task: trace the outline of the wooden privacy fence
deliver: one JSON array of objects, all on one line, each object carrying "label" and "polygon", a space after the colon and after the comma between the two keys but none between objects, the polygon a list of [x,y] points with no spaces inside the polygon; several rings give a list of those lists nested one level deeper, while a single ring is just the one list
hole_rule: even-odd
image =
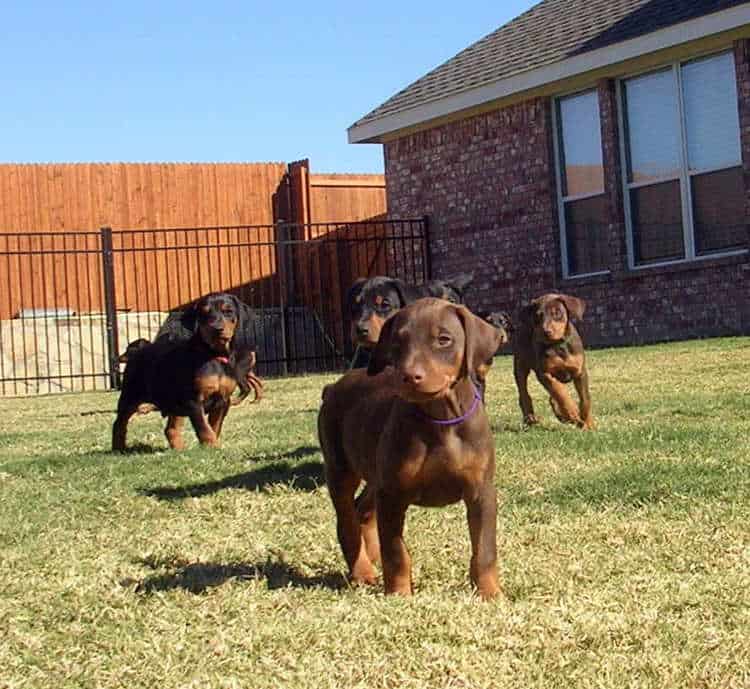
[{"label": "wooden privacy fence", "polygon": [[427,220],[419,219],[301,225],[292,223],[183,229],[119,230],[103,228],[98,232],[7,234],[0,239],[0,284],[8,287],[0,296],[0,393],[8,395],[80,389],[104,389],[118,385],[117,357],[128,342],[140,337],[152,339],[169,311],[178,310],[202,294],[212,291],[230,291],[256,309],[255,333],[262,376],[335,369],[345,365],[349,355],[348,322],[344,300],[346,291],[356,277],[386,273],[416,284],[429,278]]},{"label": "wooden privacy fence", "polygon": [[0,232],[65,232],[91,230],[104,226],[135,229],[148,229],[259,225],[269,225],[281,220],[305,224],[355,221],[383,218],[386,210],[384,175],[311,174],[308,159],[287,165],[283,163],[92,163],[70,164],[0,164]]},{"label": "wooden privacy fence", "polygon": [[287,166],[283,163],[240,163],[202,164],[178,163],[83,163],[74,164],[0,164],[0,232],[49,232],[91,230],[104,226],[135,229],[255,224],[271,224],[277,219],[274,204],[286,197]]},{"label": "wooden privacy fence", "polygon": [[310,174],[308,159],[290,163],[287,177],[289,206],[279,209],[280,218],[304,225],[383,219],[386,214],[386,187],[384,175],[330,174]]},{"label": "wooden privacy fence", "polygon": [[103,296],[94,288],[102,282],[98,227],[129,228],[128,232],[114,234],[115,251],[128,250],[116,264],[115,299],[126,308],[136,291],[149,284],[149,307],[157,308],[188,301],[205,292],[213,277],[198,267],[196,246],[232,246],[250,226],[257,246],[254,255],[218,253],[208,265],[217,272],[220,281],[251,283],[269,278],[277,270],[273,253],[260,248],[272,241],[275,222],[296,222],[311,228],[309,240],[333,227],[329,224],[384,218],[385,184],[383,175],[311,175],[307,159],[287,165],[280,163],[235,163],[199,164],[165,163],[0,164],[0,250],[17,280],[0,284],[0,319],[15,317],[32,299],[50,309],[71,303],[78,312],[103,310]]}]

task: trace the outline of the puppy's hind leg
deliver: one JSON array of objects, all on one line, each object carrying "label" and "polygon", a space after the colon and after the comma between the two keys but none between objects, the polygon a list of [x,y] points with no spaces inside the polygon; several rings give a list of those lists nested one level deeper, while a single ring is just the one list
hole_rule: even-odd
[{"label": "puppy's hind leg", "polygon": [[355,503],[362,531],[365,549],[368,556],[372,563],[377,565],[381,561],[380,550],[380,546],[377,528],[377,515],[375,501],[375,490],[366,484],[365,487],[356,499]]},{"label": "puppy's hind leg", "polygon": [[367,551],[359,514],[354,497],[361,480],[350,468],[347,463],[335,429],[326,429],[326,421],[322,411],[319,420],[319,437],[325,463],[326,480],[329,492],[336,514],[338,539],[352,579],[355,583],[376,584],[377,575]]},{"label": "puppy's hind leg", "polygon": [[129,420],[136,410],[139,402],[126,400],[121,397],[118,403],[117,415],[112,430],[112,452],[124,452],[126,448],[126,443],[127,427]]},{"label": "puppy's hind leg", "polygon": [[516,357],[514,357],[513,367],[515,380],[519,395],[519,405],[522,412],[524,425],[533,425],[539,422],[534,413],[533,403],[528,390],[528,378],[531,369]]},{"label": "puppy's hind leg", "polygon": [[591,398],[589,390],[588,377],[587,371],[584,364],[580,377],[574,378],[574,382],[579,400],[580,418],[581,420],[580,425],[583,430],[590,430],[594,428],[594,423],[591,410]]}]

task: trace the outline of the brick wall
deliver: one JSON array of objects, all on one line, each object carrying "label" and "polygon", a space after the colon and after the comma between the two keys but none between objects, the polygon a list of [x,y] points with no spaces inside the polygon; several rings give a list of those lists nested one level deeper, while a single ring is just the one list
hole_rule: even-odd
[{"label": "brick wall", "polygon": [[[497,111],[416,133],[384,145],[389,215],[393,217],[430,216],[432,275],[441,279],[465,270],[475,270],[475,281],[467,298],[472,309],[516,309],[522,302],[551,289],[581,296],[590,304],[582,328],[589,344],[625,344],[750,332],[750,263],[745,255],[635,271],[628,270],[623,195],[620,174],[620,151],[615,85],[610,79],[598,83],[609,224],[606,229],[610,236],[610,275],[563,280],[561,268],[550,99],[535,99]],[[750,193],[750,46],[745,40],[735,45],[744,170]],[[750,220],[750,196],[748,192],[748,216]]]}]

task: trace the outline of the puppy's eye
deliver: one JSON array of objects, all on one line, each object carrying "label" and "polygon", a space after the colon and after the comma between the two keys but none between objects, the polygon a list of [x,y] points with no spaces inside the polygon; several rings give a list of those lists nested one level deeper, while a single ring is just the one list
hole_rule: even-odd
[{"label": "puppy's eye", "polygon": [[444,334],[440,334],[437,339],[438,344],[442,347],[447,347],[451,345],[453,341],[451,337]]}]

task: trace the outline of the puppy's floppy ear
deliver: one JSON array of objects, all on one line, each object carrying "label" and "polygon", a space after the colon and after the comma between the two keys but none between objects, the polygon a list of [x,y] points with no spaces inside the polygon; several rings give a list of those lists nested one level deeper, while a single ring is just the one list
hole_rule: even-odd
[{"label": "puppy's floppy ear", "polygon": [[533,301],[525,305],[518,310],[514,319],[518,324],[533,325],[535,320],[535,315],[538,308],[538,300],[533,300]]},{"label": "puppy's floppy ear", "polygon": [[393,363],[391,357],[392,336],[394,327],[395,317],[390,317],[385,322],[381,330],[379,338],[377,343],[371,354],[367,371],[368,376],[373,376],[379,374],[389,365]]},{"label": "puppy's floppy ear", "polygon": [[232,294],[228,294],[232,303],[240,318],[242,317],[244,303],[239,300],[239,298]]},{"label": "puppy's floppy ear", "polygon": [[401,303],[399,308],[402,308],[414,302],[419,296],[416,291],[408,286],[401,279],[390,279],[389,282],[390,286],[398,293]]},{"label": "puppy's floppy ear", "polygon": [[465,334],[465,347],[462,368],[460,373],[461,377],[486,373],[486,369],[491,362],[492,358],[503,343],[502,332],[474,314],[461,304],[453,306],[459,319],[462,323]]},{"label": "puppy's floppy ear", "polygon": [[461,273],[453,277],[449,278],[445,281],[447,285],[453,289],[463,301],[464,290],[474,281],[474,272],[469,273]]},{"label": "puppy's floppy ear", "polygon": [[367,282],[367,278],[358,278],[351,286],[348,290],[346,294],[346,304],[350,307],[353,305],[355,300],[361,293],[366,282]]},{"label": "puppy's floppy ear", "polygon": [[233,342],[233,347],[239,347],[253,350],[255,347],[255,335],[254,331],[255,311],[250,306],[234,295],[229,294],[237,315],[237,320]]},{"label": "puppy's floppy ear", "polygon": [[180,322],[183,328],[191,333],[195,333],[197,327],[198,305],[201,300],[199,299],[193,302],[184,309],[180,317]]},{"label": "puppy's floppy ear", "polygon": [[229,294],[238,315],[238,328],[244,328],[254,317],[254,312],[252,308],[244,302],[234,295]]},{"label": "puppy's floppy ear", "polygon": [[586,305],[585,301],[579,298],[570,295],[560,294],[557,298],[562,301],[568,311],[569,317],[578,320],[582,320],[585,311]]}]

